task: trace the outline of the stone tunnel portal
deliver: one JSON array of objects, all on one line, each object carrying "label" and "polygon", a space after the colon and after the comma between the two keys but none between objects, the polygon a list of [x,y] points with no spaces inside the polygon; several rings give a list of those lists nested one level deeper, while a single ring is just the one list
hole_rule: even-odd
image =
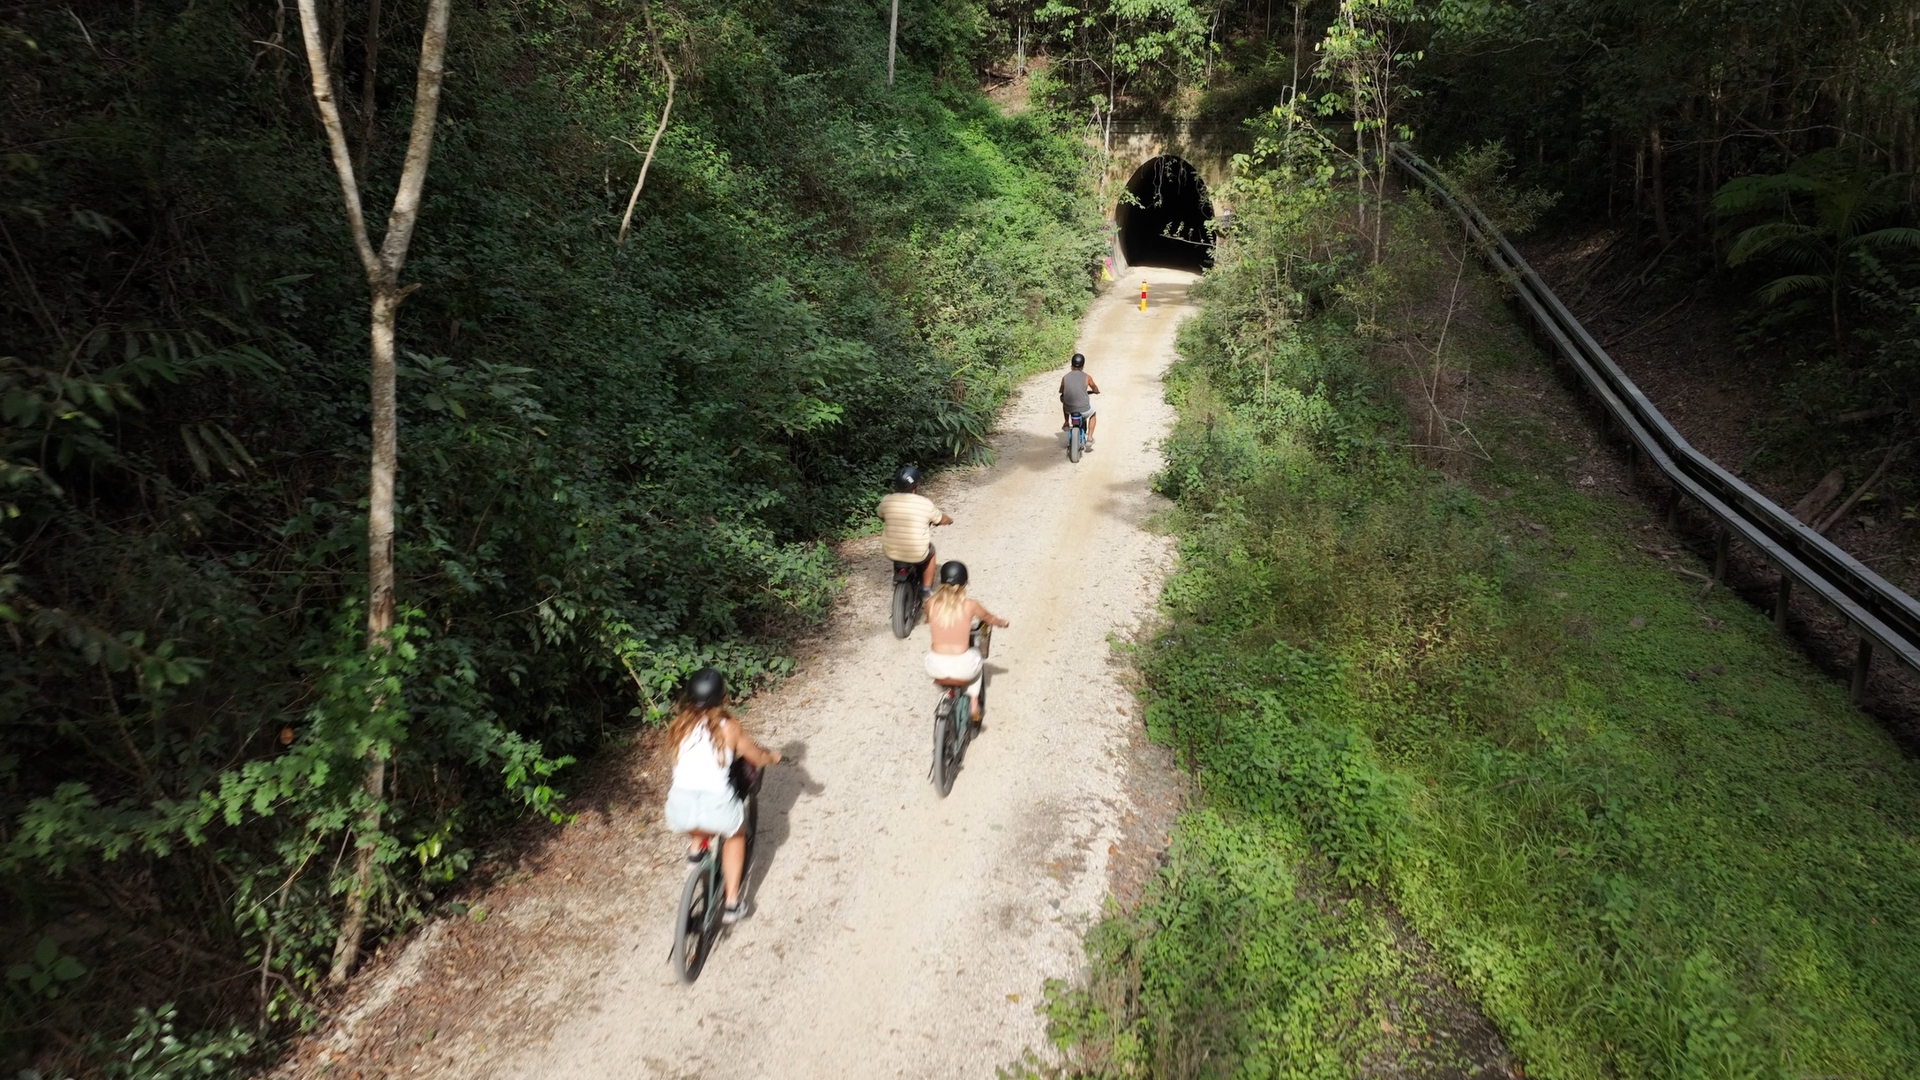
[{"label": "stone tunnel portal", "polygon": [[1176,268],[1200,271],[1211,265],[1212,245],[1206,226],[1213,213],[1204,183],[1193,166],[1179,157],[1163,154],[1138,167],[1126,186],[1131,198],[1123,198],[1115,209],[1115,222],[1123,254],[1129,264]]}]

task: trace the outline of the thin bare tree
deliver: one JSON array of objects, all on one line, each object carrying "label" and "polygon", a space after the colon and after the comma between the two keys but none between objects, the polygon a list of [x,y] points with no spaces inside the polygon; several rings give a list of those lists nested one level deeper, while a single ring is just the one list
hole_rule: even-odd
[{"label": "thin bare tree", "polygon": [[[443,79],[451,0],[429,0],[419,62],[412,128],[401,174],[381,244],[376,250],[367,231],[360,188],[334,92],[328,45],[323,39],[316,0],[299,0],[299,11],[314,95],[341,188],[352,238],[366,275],[371,295],[371,457],[368,522],[368,598],[366,636],[368,651],[390,648],[394,614],[394,487],[397,464],[395,327],[398,306],[417,287],[398,284],[418,215],[433,141]],[[354,878],[328,978],[332,983],[343,982],[357,962],[369,897],[386,775],[385,747],[368,748],[363,785],[369,803],[358,823]]]},{"label": "thin bare tree", "polygon": [[887,84],[889,88],[893,85],[899,9],[899,0],[892,0],[890,22],[887,75]]},{"label": "thin bare tree", "polygon": [[667,125],[673,104],[676,85],[675,73],[667,61],[652,19],[649,4],[643,11],[653,52],[667,79],[667,90],[663,109],[655,132],[645,153],[635,186],[630,196],[616,240],[616,248],[624,245],[636,204],[644,185],[647,174]]}]

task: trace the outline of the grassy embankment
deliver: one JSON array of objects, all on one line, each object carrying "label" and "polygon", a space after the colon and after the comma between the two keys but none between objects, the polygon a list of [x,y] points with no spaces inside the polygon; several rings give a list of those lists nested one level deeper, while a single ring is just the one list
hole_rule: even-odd
[{"label": "grassy embankment", "polygon": [[[1476,999],[1531,1077],[1912,1076],[1920,1050],[1920,770],[1746,602],[1673,571],[1644,504],[1577,481],[1585,454],[1543,415],[1562,392],[1471,265],[1450,316],[1458,244],[1424,205],[1399,205],[1385,266],[1366,270],[1309,161],[1244,182],[1242,226],[1206,282],[1167,390],[1181,412],[1162,479],[1183,561],[1163,596],[1163,628],[1140,651],[1151,735],[1177,748],[1200,781],[1161,878],[1136,912],[1111,917],[1090,937],[1091,981],[1056,991],[1048,1010],[1071,1075],[1345,1076],[1403,1065],[1442,1075],[1472,1055],[1432,1019],[1436,965]],[[1405,947],[1401,920],[1432,945],[1433,960]],[[1467,408],[1488,393],[1505,405]]]}]

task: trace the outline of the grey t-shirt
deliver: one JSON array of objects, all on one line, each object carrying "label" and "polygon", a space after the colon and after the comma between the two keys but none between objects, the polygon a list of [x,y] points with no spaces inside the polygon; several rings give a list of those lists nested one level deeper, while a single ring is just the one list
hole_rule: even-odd
[{"label": "grey t-shirt", "polygon": [[1061,393],[1061,400],[1068,413],[1086,414],[1092,411],[1088,386],[1088,378],[1084,371],[1070,371],[1063,378]]}]

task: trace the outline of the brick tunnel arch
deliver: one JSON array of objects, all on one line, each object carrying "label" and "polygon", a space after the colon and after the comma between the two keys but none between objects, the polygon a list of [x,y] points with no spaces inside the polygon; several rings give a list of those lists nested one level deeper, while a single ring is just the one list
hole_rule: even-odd
[{"label": "brick tunnel arch", "polygon": [[1204,181],[1191,163],[1174,155],[1159,155],[1138,167],[1126,185],[1130,198],[1121,199],[1114,212],[1122,253],[1129,264],[1202,270],[1211,265],[1212,247],[1206,224],[1214,214]]}]

